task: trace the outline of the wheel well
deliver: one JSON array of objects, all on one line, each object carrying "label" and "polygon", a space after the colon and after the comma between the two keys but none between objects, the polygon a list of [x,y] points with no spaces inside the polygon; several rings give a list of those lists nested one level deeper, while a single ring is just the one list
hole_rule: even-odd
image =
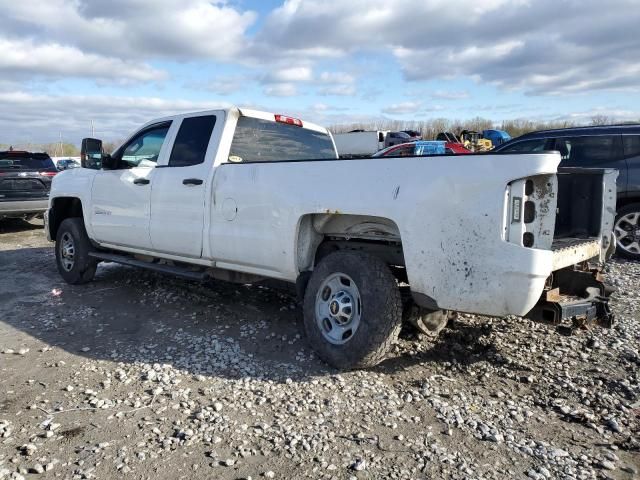
[{"label": "wheel well", "polygon": [[52,206],[49,212],[49,229],[51,238],[55,240],[58,228],[64,219],[68,218],[83,217],[82,203],[80,199],[73,197],[60,197],[54,199],[52,202]]},{"label": "wheel well", "polygon": [[636,203],[640,203],[640,197],[619,197],[617,200],[617,208],[625,207],[625,206]]},{"label": "wheel well", "polygon": [[400,233],[397,225],[392,220],[382,217],[334,213],[324,214],[311,214],[303,216],[299,224],[297,247],[297,263],[299,272],[310,271],[324,257],[330,253],[339,250],[350,250],[366,252],[379,258],[389,265],[398,266],[405,266]]}]

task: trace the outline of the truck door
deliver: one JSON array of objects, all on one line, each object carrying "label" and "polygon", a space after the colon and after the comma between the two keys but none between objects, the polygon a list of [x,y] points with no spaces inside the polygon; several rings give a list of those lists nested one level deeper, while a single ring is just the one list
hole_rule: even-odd
[{"label": "truck door", "polygon": [[165,139],[172,122],[163,122],[146,127],[139,132],[113,154],[113,168],[109,170],[101,170],[96,174],[92,187],[92,200],[91,219],[94,236],[99,242],[147,250],[151,248],[149,229],[150,211],[151,187],[154,180],[157,161],[166,153]]},{"label": "truck door", "polygon": [[214,159],[222,128],[224,124],[223,111],[182,118],[181,123],[166,164],[158,167],[154,173],[154,181],[151,191],[151,218],[150,231],[153,250],[160,252],[196,258],[201,258],[205,212],[210,200],[206,195],[209,190]]}]

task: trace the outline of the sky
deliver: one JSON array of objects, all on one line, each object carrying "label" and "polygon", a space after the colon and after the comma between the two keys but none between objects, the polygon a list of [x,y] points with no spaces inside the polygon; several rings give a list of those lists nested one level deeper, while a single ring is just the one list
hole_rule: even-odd
[{"label": "sky", "polygon": [[588,121],[597,114],[619,121],[640,120],[640,0],[293,0],[45,0],[0,0],[0,143],[44,143],[61,139],[76,144],[94,128],[97,136],[106,140],[122,139],[140,125],[162,115],[238,105],[301,117],[327,126],[390,119],[417,121],[442,118],[462,120],[480,116],[497,122],[512,119]]}]

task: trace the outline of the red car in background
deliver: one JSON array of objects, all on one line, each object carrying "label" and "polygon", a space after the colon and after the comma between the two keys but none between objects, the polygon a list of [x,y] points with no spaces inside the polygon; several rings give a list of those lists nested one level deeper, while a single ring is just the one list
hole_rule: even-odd
[{"label": "red car in background", "polygon": [[[392,157],[411,156],[415,156],[417,142],[411,142],[409,143],[405,143],[388,147],[374,154],[372,157]],[[458,143],[447,142],[444,144],[445,150],[445,154],[467,154],[474,153]]]}]

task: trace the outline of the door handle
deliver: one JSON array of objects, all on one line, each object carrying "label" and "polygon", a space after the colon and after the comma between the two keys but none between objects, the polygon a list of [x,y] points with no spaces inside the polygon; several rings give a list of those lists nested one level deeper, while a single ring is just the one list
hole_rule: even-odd
[{"label": "door handle", "polygon": [[183,185],[200,185],[204,182],[203,181],[202,179],[192,178],[187,178],[189,179],[185,179],[182,181]]},{"label": "door handle", "polygon": [[146,185],[150,183],[150,180],[145,178],[138,178],[133,181],[133,183],[136,185]]}]

